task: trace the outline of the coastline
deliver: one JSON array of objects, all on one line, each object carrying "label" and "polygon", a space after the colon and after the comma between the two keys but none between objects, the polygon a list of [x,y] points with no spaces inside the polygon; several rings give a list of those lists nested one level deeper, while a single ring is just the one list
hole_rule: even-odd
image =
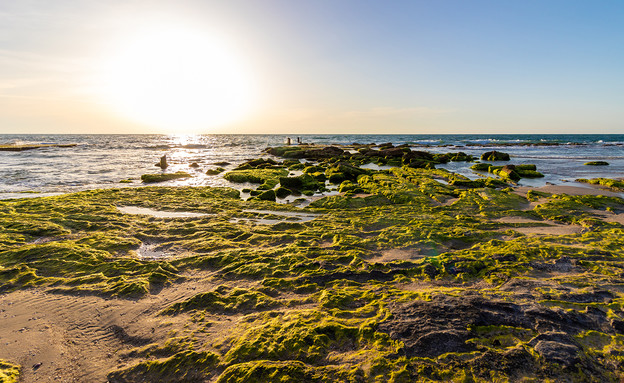
[{"label": "coastline", "polygon": [[[1,359],[21,366],[20,381],[28,382],[49,379],[120,382],[146,380],[241,382],[251,377],[266,381],[386,381],[419,377],[427,381],[510,379],[532,381],[569,378],[622,380],[621,355],[624,350],[624,283],[621,270],[624,206],[621,194],[593,186],[548,185],[536,188],[519,186],[494,173],[472,180],[429,164],[444,159],[443,154],[418,155],[388,146],[361,148],[362,157],[322,148],[301,154],[290,148],[276,150],[278,160],[248,160],[227,172],[252,185],[243,201],[240,191],[229,188],[158,186],[93,190],[40,198],[2,201],[0,267]],[[273,202],[280,187],[313,202],[304,208]],[[371,160],[379,165],[400,165],[381,170],[361,168],[362,162]],[[190,216],[152,216],[150,211],[194,214]],[[338,190],[325,196],[314,196],[326,188]]]}]

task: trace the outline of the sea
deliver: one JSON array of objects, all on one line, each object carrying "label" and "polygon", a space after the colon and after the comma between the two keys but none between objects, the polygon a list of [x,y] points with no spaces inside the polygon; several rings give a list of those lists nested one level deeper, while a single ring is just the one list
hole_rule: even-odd
[{"label": "sea", "polygon": [[[408,144],[414,149],[438,153],[461,152],[477,156],[487,151],[496,150],[511,154],[511,164],[534,164],[546,177],[537,179],[523,179],[518,183],[522,186],[540,187],[549,184],[564,184],[589,187],[573,180],[580,178],[624,178],[624,135],[589,134],[585,135],[493,135],[474,134],[450,135],[290,135],[46,135],[0,134],[0,145],[49,144],[77,144],[71,147],[48,147],[16,152],[0,150],[0,199],[33,197],[59,194],[92,189],[144,186],[139,179],[142,174],[162,172],[155,165],[164,154],[170,165],[165,172],[185,171],[193,174],[191,178],[166,182],[158,185],[179,186],[195,185],[241,187],[225,180],[221,175],[213,176],[206,174],[206,170],[217,167],[217,162],[227,162],[224,168],[228,170],[249,159],[271,156],[263,152],[268,147],[284,145],[288,140],[320,145],[378,144],[391,143],[395,145]],[[438,166],[474,179],[481,176],[469,169],[470,163],[452,162]],[[585,166],[588,161],[607,161],[609,166]],[[132,182],[120,183],[124,179]],[[195,162],[199,167],[191,167]]]}]

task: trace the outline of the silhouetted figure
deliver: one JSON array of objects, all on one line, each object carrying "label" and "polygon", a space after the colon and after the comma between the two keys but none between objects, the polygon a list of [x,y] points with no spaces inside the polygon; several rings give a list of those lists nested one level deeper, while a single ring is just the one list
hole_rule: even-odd
[{"label": "silhouetted figure", "polygon": [[289,136],[286,141],[287,146],[288,145],[291,145],[291,139]]}]

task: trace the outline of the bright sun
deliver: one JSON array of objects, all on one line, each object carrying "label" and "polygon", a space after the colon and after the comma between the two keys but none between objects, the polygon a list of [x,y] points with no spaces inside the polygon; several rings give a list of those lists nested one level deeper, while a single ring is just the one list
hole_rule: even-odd
[{"label": "bright sun", "polygon": [[124,116],[141,123],[171,132],[186,133],[197,133],[244,118],[254,106],[255,94],[249,71],[244,65],[244,61],[227,44],[204,33],[181,27],[165,28],[160,27],[136,36],[125,42],[120,50],[113,54],[111,60],[106,60],[102,72],[101,92],[108,102]]}]

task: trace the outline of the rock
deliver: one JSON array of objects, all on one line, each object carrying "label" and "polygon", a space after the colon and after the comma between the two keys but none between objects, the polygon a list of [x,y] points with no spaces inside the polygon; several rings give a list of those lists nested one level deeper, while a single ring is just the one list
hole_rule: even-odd
[{"label": "rock", "polygon": [[201,166],[198,163],[194,162],[189,165],[189,166],[193,168],[198,168]]},{"label": "rock", "polygon": [[617,318],[613,318],[610,320],[610,324],[615,331],[620,334],[624,334],[624,320],[616,319]]},{"label": "rock", "polygon": [[590,166],[608,166],[609,164],[608,162],[602,161],[591,161],[586,163],[583,165]]},{"label": "rock", "polygon": [[386,158],[398,158],[403,157],[404,153],[405,153],[403,149],[401,148],[387,148],[389,149],[384,149],[380,150],[376,153],[378,156]]},{"label": "rock", "polygon": [[320,186],[318,182],[315,178],[308,174],[304,174],[294,177],[280,177],[279,181],[281,186],[293,190],[318,190],[319,186]]},{"label": "rock", "polygon": [[530,340],[528,344],[534,347],[535,351],[549,363],[557,363],[565,367],[569,367],[580,362],[579,353],[581,349],[571,337],[565,333],[561,332],[550,332],[541,334]]},{"label": "rock", "polygon": [[481,159],[481,160],[486,161],[508,161],[511,159],[510,158],[509,154],[501,152],[495,151],[490,151],[482,154]]},{"label": "rock", "polygon": [[474,350],[474,346],[468,344],[464,341],[468,338],[468,332],[459,332],[451,330],[443,330],[441,331],[432,331],[420,337],[410,346],[409,354],[415,354],[427,357],[435,357],[445,353],[454,352],[466,352]]},{"label": "rock", "polygon": [[457,153],[451,153],[449,159],[450,161],[457,162],[469,162],[474,160],[474,157],[463,152],[459,152]]},{"label": "rock", "polygon": [[142,182],[147,183],[163,182],[175,179],[192,177],[191,175],[185,172],[179,171],[175,173],[159,174],[145,174],[141,176]]},{"label": "rock", "polygon": [[516,181],[520,180],[520,175],[516,172],[515,167],[514,165],[506,165],[502,167],[502,168],[495,171],[495,174],[499,175],[502,178],[507,178],[511,180]]},{"label": "rock", "polygon": [[339,184],[346,180],[357,181],[358,176],[369,173],[364,169],[359,168],[343,162],[338,162],[326,170],[326,175],[331,183]]},{"label": "rock", "polygon": [[488,163],[477,163],[469,167],[473,170],[478,171],[485,171],[487,172],[492,165]]},{"label": "rock", "polygon": [[164,170],[165,169],[169,166],[168,165],[166,155],[163,155],[160,159],[160,161],[155,165],[157,166]]},{"label": "rock", "polygon": [[257,196],[258,199],[263,200],[272,201],[276,201],[276,194],[274,190],[267,190]]},{"label": "rock", "polygon": [[305,151],[305,158],[317,159],[320,158],[329,158],[336,157],[340,156],[344,154],[344,150],[333,146],[328,146],[330,147],[325,147],[321,149],[313,149]]},{"label": "rock", "polygon": [[206,172],[207,175],[217,175],[223,172],[225,169],[219,167],[215,169],[208,169]]},{"label": "rock", "polygon": [[508,302],[485,299],[479,296],[470,296],[454,297],[441,294],[432,295],[431,301],[414,301],[395,305],[390,308],[392,316],[379,324],[379,331],[388,333],[392,339],[403,342],[406,346],[407,357],[423,356],[422,352],[432,355],[436,351],[431,348],[414,347],[422,344],[421,337],[428,334],[448,331],[450,335],[446,338],[440,335],[440,339],[448,339],[449,346],[442,346],[437,350],[442,353],[453,345],[457,345],[460,340],[464,341],[479,336],[475,333],[465,332],[467,328],[482,326],[503,326],[527,329],[543,333],[532,339],[530,345],[534,347],[541,341],[555,343],[542,343],[539,348],[544,355],[551,360],[557,359],[559,363],[575,363],[578,347],[570,335],[589,330],[608,332],[612,328],[605,316],[592,312],[567,311],[562,309],[549,308],[536,304],[521,305]]},{"label": "rock", "polygon": [[420,160],[433,161],[434,157],[431,153],[423,151],[411,151],[404,153],[404,159],[407,160],[417,159]]},{"label": "rock", "polygon": [[277,198],[284,198],[292,194],[291,190],[288,189],[284,187],[279,187],[275,192]]}]

